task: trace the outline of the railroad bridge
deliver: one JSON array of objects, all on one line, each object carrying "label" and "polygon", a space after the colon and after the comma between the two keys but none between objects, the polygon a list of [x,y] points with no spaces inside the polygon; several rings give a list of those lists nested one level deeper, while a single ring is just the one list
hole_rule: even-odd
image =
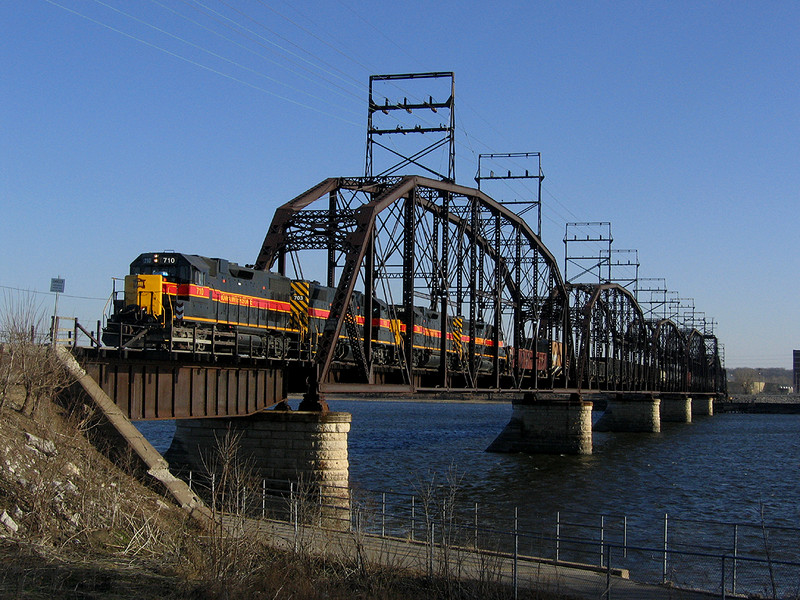
[{"label": "railroad bridge", "polygon": [[[326,179],[277,209],[254,266],[287,275],[287,262],[301,263],[306,252],[311,263],[324,265],[321,275],[333,293],[323,327],[311,333],[314,352],[304,356],[275,358],[253,356],[236,342],[228,354],[102,348],[83,352],[83,362],[109,395],[133,419],[172,419],[243,416],[284,403],[289,392],[305,392],[301,409],[327,411],[326,396],[400,394],[406,397],[491,397],[515,402],[528,413],[542,407],[550,420],[555,406],[579,413],[591,397],[611,401],[611,412],[627,421],[613,427],[657,430],[653,405],[657,400],[679,402],[685,407],[688,397],[708,408],[711,397],[724,392],[724,378],[716,336],[693,329],[683,329],[671,319],[647,320],[632,291],[616,283],[566,283],[551,252],[521,217],[479,190],[420,176]],[[372,315],[379,297],[394,306],[402,322],[395,332],[401,353],[392,361],[374,347],[376,320],[364,319],[355,327],[357,314]],[[630,405],[639,406],[644,416],[621,417]],[[432,310],[438,317],[436,330],[428,320]]]},{"label": "railroad bridge", "polygon": [[[241,334],[252,322],[252,306],[228,299],[227,315],[236,310],[236,325],[206,329],[202,339],[173,312],[165,343],[149,348],[121,342],[114,347],[75,348],[82,365],[130,420],[175,419],[196,433],[198,421],[215,430],[234,417],[256,418],[261,428],[272,418],[284,432],[296,422],[300,437],[317,421],[324,430],[347,434],[347,419],[330,412],[327,401],[339,395],[416,398],[490,398],[514,403],[513,419],[490,448],[499,451],[591,453],[592,403],[606,403],[606,412],[594,428],[616,431],[659,431],[661,420],[689,422],[694,414],[711,414],[713,397],[726,393],[719,341],[705,323],[654,309],[639,298],[639,290],[612,276],[611,247],[597,262],[609,271],[582,269],[594,276],[567,278],[541,239],[541,188],[543,177],[539,153],[480,155],[475,188],[455,183],[452,72],[371,77],[365,176],[327,178],[277,209],[250,271],[272,272],[292,281],[292,290],[307,290],[290,297],[291,318],[277,344],[265,337],[260,353],[254,350],[253,336]],[[448,81],[450,95],[443,100],[379,102],[372,93],[381,82]],[[491,197],[484,188],[495,181],[527,179],[538,185],[538,194],[522,209]],[[376,123],[381,114],[449,113],[449,123],[439,126],[387,127]],[[442,136],[420,150],[400,152],[379,141],[380,136],[421,134]],[[484,171],[480,160],[511,159],[532,164],[519,173]],[[425,164],[424,157],[441,147],[447,149],[444,173]],[[324,290],[326,307],[315,312],[308,304],[310,286]],[[387,151],[398,161],[376,174],[376,152]],[[292,392],[304,395],[298,411],[266,411],[273,407],[288,409],[287,398]],[[539,210],[535,230],[522,214],[532,206]]]}]

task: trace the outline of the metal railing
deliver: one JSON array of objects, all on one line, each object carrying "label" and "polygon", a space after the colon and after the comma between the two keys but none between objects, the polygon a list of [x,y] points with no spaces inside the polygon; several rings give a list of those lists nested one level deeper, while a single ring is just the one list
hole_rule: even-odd
[{"label": "metal railing", "polygon": [[51,319],[51,326],[49,334],[49,341],[54,346],[64,346],[72,348],[79,345],[80,335],[83,334],[88,340],[91,347],[101,347],[100,337],[101,323],[97,321],[97,327],[95,331],[89,331],[80,323],[76,317],[65,317],[53,316]]},{"label": "metal railing", "polygon": [[519,562],[546,562],[554,565],[577,566],[607,573],[606,598],[612,597],[616,574],[626,569],[636,582],[707,592],[721,597],[800,598],[800,546],[797,542],[800,529],[757,523],[741,523],[692,519],[665,515],[656,531],[633,531],[628,516],[574,511],[556,513],[548,518],[524,513],[515,508],[459,503],[447,488],[416,492],[379,491],[264,479],[249,488],[222,492],[215,477],[199,479],[190,472],[187,483],[217,511],[234,512],[253,518],[279,520],[293,525],[296,550],[300,527],[315,526],[426,545],[426,565],[419,565],[433,574],[433,557],[451,549],[500,556],[512,562],[512,585],[517,596]]}]

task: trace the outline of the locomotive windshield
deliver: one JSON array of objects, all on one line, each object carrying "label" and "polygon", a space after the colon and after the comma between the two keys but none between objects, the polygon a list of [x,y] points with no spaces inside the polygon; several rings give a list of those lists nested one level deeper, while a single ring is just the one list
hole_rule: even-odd
[{"label": "locomotive windshield", "polygon": [[174,281],[180,283],[185,283],[190,281],[190,267],[186,265],[167,265],[160,264],[156,265],[149,265],[133,266],[131,269],[131,275],[162,275],[170,281]]},{"label": "locomotive windshield", "polygon": [[160,275],[164,277],[169,281],[177,283],[188,283],[192,282],[192,271],[197,271],[180,256],[168,255],[170,256],[158,255],[143,255],[131,264],[130,275]]}]

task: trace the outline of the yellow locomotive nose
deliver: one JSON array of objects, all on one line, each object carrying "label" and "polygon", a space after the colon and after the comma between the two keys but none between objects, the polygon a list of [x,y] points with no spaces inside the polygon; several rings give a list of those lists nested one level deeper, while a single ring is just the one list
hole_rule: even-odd
[{"label": "yellow locomotive nose", "polygon": [[142,309],[149,314],[156,318],[160,318],[164,314],[162,285],[163,281],[163,275],[127,275],[125,278],[125,306],[135,305]]}]

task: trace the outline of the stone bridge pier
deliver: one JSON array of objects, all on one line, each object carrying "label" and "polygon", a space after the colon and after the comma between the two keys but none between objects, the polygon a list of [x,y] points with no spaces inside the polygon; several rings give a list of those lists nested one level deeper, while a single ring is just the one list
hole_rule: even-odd
[{"label": "stone bridge pier", "polygon": [[[263,486],[274,494],[289,497],[290,488],[295,491],[294,498],[304,502],[303,513],[309,515],[318,507],[319,518],[330,526],[349,527],[349,488],[348,434],[352,415],[342,412],[315,412],[280,410],[265,410],[246,417],[177,420],[173,442],[165,456],[175,471],[192,470],[199,479],[214,473],[219,482],[221,465],[235,457],[237,463],[245,469],[256,483],[254,492],[260,496]],[[281,509],[289,508],[288,502]]]},{"label": "stone bridge pier", "polygon": [[503,431],[487,449],[488,452],[562,454],[572,454],[587,455],[592,453],[592,402],[583,400],[580,394],[537,393],[526,393],[523,397],[512,402],[513,410],[511,420]]},{"label": "stone bridge pier", "polygon": [[711,394],[698,394],[693,395],[692,404],[692,416],[713,416],[713,404],[714,396]]},{"label": "stone bridge pier", "polygon": [[600,432],[633,432],[656,433],[660,432],[661,414],[660,406],[661,402],[660,398],[652,394],[640,393],[620,393],[609,397],[606,410],[594,426],[594,430]]},{"label": "stone bridge pier", "polygon": [[661,394],[660,416],[661,422],[666,422],[689,423],[692,421],[692,398],[687,394]]}]

